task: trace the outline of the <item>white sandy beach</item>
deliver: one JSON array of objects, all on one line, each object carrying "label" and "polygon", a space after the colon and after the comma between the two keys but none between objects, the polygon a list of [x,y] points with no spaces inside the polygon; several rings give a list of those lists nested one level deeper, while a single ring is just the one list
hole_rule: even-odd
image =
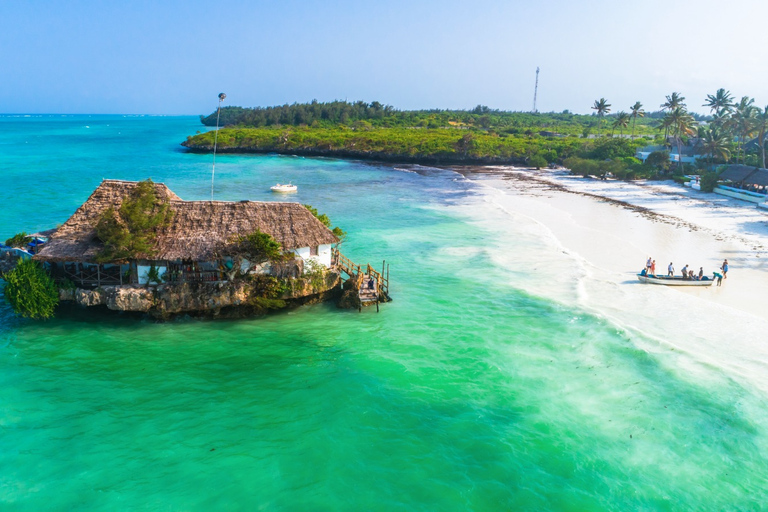
[{"label": "white sandy beach", "polygon": [[[655,342],[642,348],[651,351],[676,351],[684,355],[678,364],[688,366],[693,376],[697,367],[714,365],[723,369],[725,378],[745,379],[768,393],[768,308],[764,305],[768,287],[768,212],[748,203],[713,194],[702,193],[670,182],[641,182],[603,181],[571,176],[562,171],[535,171],[505,167],[490,167],[463,173],[483,186],[480,200],[493,208],[478,208],[468,204],[467,213],[486,229],[501,230],[510,244],[490,250],[491,256],[511,270],[512,285],[533,294],[590,310],[630,333],[634,331]],[[667,265],[672,261],[677,275],[686,263],[697,272],[701,266],[708,276],[727,258],[731,268],[721,287],[692,288],[666,287],[639,283],[636,277],[650,255],[656,260],[657,272],[666,274]]]}]

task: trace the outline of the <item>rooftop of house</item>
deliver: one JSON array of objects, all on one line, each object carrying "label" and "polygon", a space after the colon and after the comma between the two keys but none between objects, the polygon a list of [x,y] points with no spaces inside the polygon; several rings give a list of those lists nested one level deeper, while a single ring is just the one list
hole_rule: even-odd
[{"label": "rooftop of house", "polygon": [[[269,234],[286,250],[336,243],[339,239],[306,208],[298,203],[241,201],[237,202],[215,201],[184,201],[162,183],[154,183],[155,190],[160,198],[167,199],[173,215],[169,225],[158,231],[155,243],[153,260],[185,260],[202,261],[216,259],[230,242],[233,236],[251,234],[257,230]],[[113,180],[104,180],[83,205],[79,207],[71,217],[51,235],[49,241],[35,258],[45,261],[93,261],[103,245],[96,235],[96,225],[104,211],[111,206],[117,210],[139,182]]]}]

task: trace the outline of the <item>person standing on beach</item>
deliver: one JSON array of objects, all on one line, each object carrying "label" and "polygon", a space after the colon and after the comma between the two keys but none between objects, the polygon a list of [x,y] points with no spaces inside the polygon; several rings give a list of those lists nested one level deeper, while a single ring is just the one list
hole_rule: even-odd
[{"label": "person standing on beach", "polygon": [[714,272],[714,276],[717,280],[717,286],[721,286],[723,275],[717,272]]},{"label": "person standing on beach", "polygon": [[724,278],[727,278],[727,273],[729,269],[728,261],[729,260],[725,259],[721,267],[722,273]]},{"label": "person standing on beach", "polygon": [[668,277],[673,277],[674,275],[674,269],[673,264],[671,261],[668,267]]}]

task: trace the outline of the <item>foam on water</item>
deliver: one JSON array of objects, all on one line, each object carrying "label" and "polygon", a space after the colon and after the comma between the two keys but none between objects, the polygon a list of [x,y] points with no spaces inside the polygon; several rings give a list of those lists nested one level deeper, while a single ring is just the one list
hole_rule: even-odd
[{"label": "foam on water", "polygon": [[[500,233],[494,241],[493,260],[500,268],[513,269],[510,283],[532,294],[584,309],[599,317],[607,318],[621,328],[638,333],[638,341],[646,350],[659,352],[673,349],[687,354],[686,371],[704,371],[693,362],[720,367],[728,374],[768,392],[768,336],[768,321],[764,318],[732,307],[717,300],[721,291],[718,287],[685,289],[641,285],[635,278],[636,269],[625,270],[628,265],[642,267],[645,251],[637,246],[647,244],[647,239],[638,236],[639,224],[651,224],[652,234],[647,237],[662,247],[669,243],[660,240],[673,239],[676,245],[683,238],[690,253],[711,254],[713,241],[709,234],[682,231],[672,226],[655,224],[617,207],[581,197],[558,193],[556,202],[547,197],[522,195],[511,190],[510,185],[499,181],[481,181],[483,196],[456,207],[487,230]],[[581,213],[578,219],[571,214],[576,209],[593,210]],[[614,217],[612,222],[602,224],[595,219]],[[757,300],[760,287],[750,291]],[[493,208],[477,207],[485,203]],[[666,260],[658,266],[666,268]],[[617,230],[615,224],[624,222]]]}]

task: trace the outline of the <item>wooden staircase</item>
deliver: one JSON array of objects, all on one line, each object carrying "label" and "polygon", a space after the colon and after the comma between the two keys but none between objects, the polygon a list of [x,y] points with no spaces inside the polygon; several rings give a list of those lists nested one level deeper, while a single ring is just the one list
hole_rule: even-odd
[{"label": "wooden staircase", "polygon": [[387,302],[391,301],[389,294],[389,267],[384,260],[382,266],[382,271],[378,272],[369,263],[364,267],[355,263],[345,256],[336,248],[332,248],[332,265],[352,279],[358,292],[360,303],[359,310],[361,311],[363,305],[369,305],[375,303],[378,312],[380,302]]}]

